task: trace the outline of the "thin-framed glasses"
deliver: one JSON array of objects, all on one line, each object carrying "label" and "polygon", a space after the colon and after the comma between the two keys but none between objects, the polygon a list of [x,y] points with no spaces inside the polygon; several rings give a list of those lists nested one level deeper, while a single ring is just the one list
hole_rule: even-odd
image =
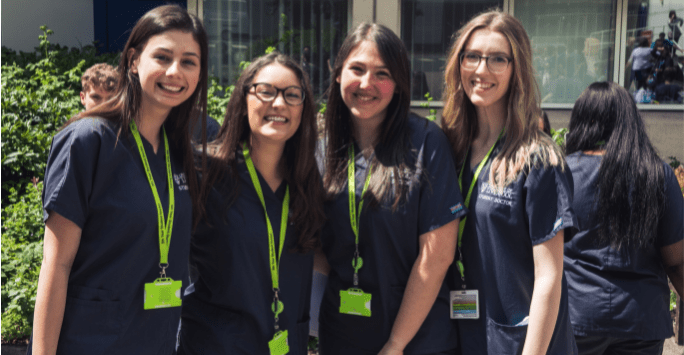
[{"label": "thin-framed glasses", "polygon": [[301,105],[305,99],[305,93],[303,89],[297,86],[292,86],[282,89],[276,87],[267,83],[254,83],[248,87],[249,90],[254,87],[254,93],[262,102],[270,102],[275,100],[279,93],[283,92],[283,98],[288,105],[295,106]]},{"label": "thin-framed glasses", "polygon": [[461,65],[464,69],[469,70],[473,70],[477,69],[481,61],[481,59],[485,59],[487,68],[493,73],[500,73],[506,70],[508,66],[512,59],[506,56],[502,55],[483,56],[473,52],[464,52],[460,54],[460,59]]}]

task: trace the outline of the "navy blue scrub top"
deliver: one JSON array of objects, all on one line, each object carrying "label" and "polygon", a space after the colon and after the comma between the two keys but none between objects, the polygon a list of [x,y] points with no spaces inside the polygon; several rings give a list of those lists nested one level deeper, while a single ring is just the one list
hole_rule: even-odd
[{"label": "navy blue scrub top", "polygon": [[673,170],[663,162],[666,207],[659,223],[655,243],[643,249],[622,248],[618,251],[606,245],[597,245],[599,222],[596,218],[596,198],[600,164],[603,156],[585,155],[578,151],[567,158],[574,180],[574,209],[577,213],[580,228],[575,237],[565,245],[564,268],[568,283],[570,317],[575,334],[581,336],[599,336],[648,340],[666,339],[673,335],[673,329],[669,308],[669,290],[666,272],[662,263],[660,248],[682,241],[684,237],[682,218],[684,214],[682,194]]},{"label": "navy blue scrub top", "polygon": [[[82,230],[80,242],[69,276],[66,305],[58,346],[57,354],[170,354],[174,347],[181,307],[150,310],[143,310],[144,283],[152,282],[160,276],[157,210],[138,149],[131,134],[123,135],[117,140],[118,125],[100,118],[84,118],[69,125],[54,137],[46,170],[43,195],[44,219],[54,211],[78,225]],[[169,267],[166,271],[168,277],[186,282],[192,213],[191,200],[180,156],[172,148],[171,159],[175,190],[175,215],[169,254]],[[155,154],[151,145],[142,137],[143,144],[166,216],[169,198],[163,142]]]},{"label": "navy blue scrub top", "polygon": [[[236,186],[228,174],[212,188],[206,205],[207,217],[198,226],[193,236],[190,264],[198,270],[198,279],[187,289],[183,307],[178,354],[269,354],[268,343],[274,336],[274,315],[270,307],[274,296],[270,271],[268,235],[264,212],[255,190],[240,149],[237,153],[238,159],[238,194],[234,204],[227,206],[228,192]],[[285,244],[281,257],[279,279],[280,299],[284,304],[284,310],[279,317],[280,330],[288,330],[289,355],[306,355],[308,342],[310,298],[313,269],[313,252],[302,254],[291,251],[298,239],[291,224],[287,229]],[[277,248],[280,244],[279,236],[282,207],[286,186],[285,181],[274,193],[257,170],[271,223]]]},{"label": "navy blue scrub top", "polygon": [[[408,117],[411,149],[407,163],[413,169],[414,177],[410,191],[394,213],[389,202],[375,208],[364,204],[359,223],[359,249],[365,265],[359,270],[359,286],[364,292],[372,294],[371,307],[372,317],[339,314],[340,297],[339,292],[353,287],[352,277],[353,271],[351,262],[355,248],[355,238],[350,224],[348,190],[344,189],[335,200],[326,205],[327,222],[322,235],[323,250],[331,267],[329,278],[321,306],[319,330],[322,354],[376,354],[388,340],[413,266],[419,254],[419,236],[436,229],[464,215],[466,211],[456,180],[456,175],[450,147],[444,134],[436,124],[412,114]],[[449,320],[449,291],[446,285],[442,285],[438,298],[417,334],[405,349],[404,354],[424,354],[454,349],[458,347],[456,324]],[[356,159],[356,200],[360,200],[369,162],[359,153]],[[356,153],[361,150],[355,146]]]},{"label": "navy blue scrub top", "polygon": [[[546,242],[564,228],[566,240],[572,236],[570,228],[577,225],[571,205],[572,199],[572,177],[568,168],[562,171],[560,167],[533,167],[518,174],[518,178],[499,193],[488,183],[491,163],[504,144],[504,137],[497,144],[489,160],[480,173],[472,192],[462,243],[466,289],[479,289],[480,318],[476,320],[458,320],[462,350],[463,354],[518,354],[522,351],[527,331],[527,325],[515,326],[529,315],[534,282],[533,246]],[[547,354],[578,354],[568,315],[567,282],[563,277],[561,300],[556,324]],[[470,154],[466,160],[462,183],[463,193],[466,194],[472,181],[475,169],[470,169]],[[452,266],[456,288],[461,289],[461,281],[459,272]]]}]

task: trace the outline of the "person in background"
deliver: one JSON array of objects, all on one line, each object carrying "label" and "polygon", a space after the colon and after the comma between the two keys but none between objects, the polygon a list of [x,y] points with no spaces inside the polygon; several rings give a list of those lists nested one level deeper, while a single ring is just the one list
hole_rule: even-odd
[{"label": "person in background", "polygon": [[684,20],[678,18],[675,11],[671,10],[668,15],[668,25],[670,29],[670,33],[669,38],[674,40],[677,44],[682,33],[680,27],[684,24]]},{"label": "person in background", "polygon": [[547,113],[546,112],[542,110],[542,114],[539,119],[539,129],[548,135],[551,136],[551,128]]},{"label": "person in background", "polygon": [[682,86],[674,83],[676,76],[677,72],[674,67],[667,67],[662,74],[664,80],[662,84],[658,85],[655,89],[656,99],[660,103],[682,103],[682,97],[680,92],[682,91]]},{"label": "person in background", "polygon": [[115,67],[105,63],[99,63],[92,66],[85,71],[81,78],[82,89],[80,93],[80,100],[86,111],[89,110],[103,102],[107,101],[114,93],[117,83],[118,74]]},{"label": "person in background", "polygon": [[636,81],[636,90],[646,87],[646,80],[653,66],[651,53],[651,49],[649,47],[649,41],[647,37],[640,37],[638,40],[638,47],[634,48],[628,60],[627,65],[632,65],[632,75]]},{"label": "person in background", "polygon": [[328,220],[322,234],[322,251],[316,257],[326,259],[330,267],[329,276],[320,311],[319,335],[321,355],[340,354],[381,355],[396,354],[458,354],[457,325],[450,321],[449,291],[443,281],[455,254],[458,220],[466,212],[456,181],[456,173],[446,137],[436,124],[409,112],[411,71],[407,51],[401,39],[388,28],[379,24],[361,23],[344,40],[335,61],[325,116],[325,139],[321,142],[323,182],[327,197],[325,209]]},{"label": "person in background", "polygon": [[539,129],[539,95],[533,73],[531,43],[520,21],[512,16],[498,11],[490,11],[475,17],[457,33],[457,38],[450,50],[445,73],[443,128],[449,138],[459,173],[457,181],[466,200],[466,207],[470,210],[462,222],[457,262],[454,267],[453,289],[464,290],[472,295],[470,302],[477,302],[480,314],[458,320],[462,354],[576,354],[576,348],[567,311],[567,290],[563,272],[563,241],[570,237],[576,222],[571,206],[572,190],[571,179],[559,147]]},{"label": "person in background", "polygon": [[565,245],[564,267],[568,283],[570,317],[580,354],[662,354],[664,340],[674,335],[670,314],[668,276],[678,294],[682,295],[684,279],[683,218],[684,213],[682,193],[672,169],[659,158],[647,135],[644,124],[634,101],[625,89],[612,82],[597,82],[590,85],[577,100],[572,111],[566,143],[567,161],[573,176],[574,186],[573,208],[576,212],[580,228],[574,238]]},{"label": "person in background", "polygon": [[118,83],[113,98],[70,119],[53,139],[46,170],[43,197],[45,228],[43,263],[41,267],[35,306],[33,336],[27,354],[169,354],[173,352],[181,309],[183,287],[188,274],[187,268],[193,214],[198,212],[200,185],[194,174],[195,157],[189,131],[190,121],[206,115],[207,62],[208,54],[207,35],[200,20],[176,4],[154,8],[143,15],[133,28],[120,59]]},{"label": "person in background", "polygon": [[227,106],[225,119],[218,136],[208,147],[210,157],[208,167],[199,171],[207,179],[202,191],[206,215],[199,223],[193,236],[190,263],[198,271],[193,282],[186,292],[179,335],[178,354],[236,354],[257,355],[276,354],[306,355],[307,351],[314,250],[318,245],[320,228],[324,222],[323,193],[315,156],[317,136],[313,93],[308,78],[299,65],[288,56],[274,52],[254,60],[242,73]]}]

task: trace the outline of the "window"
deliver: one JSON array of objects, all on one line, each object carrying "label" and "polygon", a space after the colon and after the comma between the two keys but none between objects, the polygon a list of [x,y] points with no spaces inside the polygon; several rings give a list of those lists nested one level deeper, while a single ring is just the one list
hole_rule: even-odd
[{"label": "window", "polygon": [[241,73],[239,65],[242,61],[249,61],[262,55],[269,46],[274,46],[281,52],[289,55],[301,63],[310,77],[316,94],[321,94],[329,84],[329,60],[334,57],[346,34],[348,5],[347,0],[203,0],[203,20],[208,34],[209,44],[209,74],[218,78],[221,85],[229,85],[235,82]]},{"label": "window", "polygon": [[401,36],[407,48],[412,68],[412,100],[425,100],[424,95],[429,92],[435,100],[441,100],[444,83],[444,73],[448,52],[453,41],[453,34],[479,13],[492,8],[503,8],[503,0],[466,1],[462,0],[403,0],[401,7]]}]

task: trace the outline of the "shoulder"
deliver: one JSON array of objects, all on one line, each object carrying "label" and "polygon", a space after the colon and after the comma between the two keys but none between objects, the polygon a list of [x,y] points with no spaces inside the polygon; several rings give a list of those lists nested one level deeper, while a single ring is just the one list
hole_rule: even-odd
[{"label": "shoulder", "polygon": [[410,131],[411,143],[416,150],[424,146],[427,149],[435,149],[442,148],[449,149],[447,138],[441,128],[435,123],[412,112],[408,116],[408,127]]},{"label": "shoulder", "polygon": [[117,124],[103,118],[95,117],[86,117],[73,122],[64,128],[55,135],[53,142],[53,147],[57,147],[63,145],[77,145],[83,148],[95,148],[95,146],[101,145],[111,141],[113,145],[116,141],[118,133],[118,128]]}]

